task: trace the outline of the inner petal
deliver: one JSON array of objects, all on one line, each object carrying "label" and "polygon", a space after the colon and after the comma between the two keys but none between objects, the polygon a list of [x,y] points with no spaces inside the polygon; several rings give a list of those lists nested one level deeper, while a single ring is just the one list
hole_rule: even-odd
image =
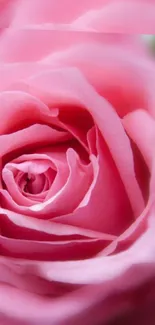
[{"label": "inner petal", "polygon": [[26,184],[24,190],[26,192],[33,194],[37,194],[42,192],[44,187],[45,181],[45,176],[44,174],[32,175],[34,174],[30,175],[27,174],[26,179]]},{"label": "inner petal", "polygon": [[5,165],[3,169],[2,174],[3,180],[7,189],[11,195],[14,200],[19,204],[31,206],[37,201],[40,202],[44,200],[47,194],[47,192],[52,185],[57,173],[56,169],[54,168],[53,164],[50,160],[46,159],[40,155],[40,160],[39,156],[35,160],[32,154],[31,157],[21,157]]},{"label": "inner petal", "polygon": [[49,168],[49,169],[46,173],[36,174],[26,174],[26,177],[25,175],[23,176],[27,179],[25,181],[26,183],[24,187],[24,192],[35,195],[48,190],[52,184],[56,176],[56,171]]},{"label": "inner petal", "polygon": [[81,201],[88,189],[92,181],[93,176],[92,165],[91,161],[88,165],[82,163],[77,153],[71,148],[69,148],[66,153],[67,159],[67,163],[69,167],[69,173],[68,178],[66,182],[62,188],[54,195],[47,200],[39,204],[34,205],[30,207],[30,211],[39,211],[39,215],[47,215],[47,218],[51,218],[53,217],[71,212],[76,208]]}]

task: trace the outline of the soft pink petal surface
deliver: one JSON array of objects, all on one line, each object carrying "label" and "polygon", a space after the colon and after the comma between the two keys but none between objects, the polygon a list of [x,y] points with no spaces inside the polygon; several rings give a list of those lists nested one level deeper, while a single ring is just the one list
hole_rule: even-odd
[{"label": "soft pink petal surface", "polygon": [[155,152],[154,154],[155,133],[155,123],[151,116],[146,112],[142,110],[137,110],[137,111],[130,114],[125,117],[123,122],[126,129],[130,137],[136,144],[140,150],[146,162],[150,169],[152,169],[152,165],[154,162]]},{"label": "soft pink petal surface", "polygon": [[[154,1],[139,0],[131,1],[127,0],[123,1],[109,0],[96,0],[98,1],[90,0],[80,1],[74,4],[71,0],[64,0],[63,3],[59,0],[46,0],[46,6],[43,0],[22,0],[19,2],[16,0],[12,1],[2,1],[0,9],[1,26],[4,27],[22,28],[29,25],[46,24],[52,24],[52,28],[60,27],[65,28],[67,24],[73,28],[76,26],[79,30],[86,30],[89,28],[96,31],[106,32],[143,33],[148,33],[153,34],[155,27],[153,14],[155,5]],[[70,10],[66,10],[66,8],[70,8]]]}]

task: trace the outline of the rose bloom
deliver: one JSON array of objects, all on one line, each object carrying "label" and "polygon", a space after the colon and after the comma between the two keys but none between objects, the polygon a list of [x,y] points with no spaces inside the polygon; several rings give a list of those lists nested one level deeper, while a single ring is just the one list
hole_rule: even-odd
[{"label": "rose bloom", "polygon": [[[155,324],[155,186],[155,120],[155,66],[153,60],[144,47],[140,36],[115,35],[101,33],[115,26],[113,17],[116,1],[31,0],[17,1],[0,1],[0,19],[1,23],[0,44],[0,211],[0,324],[6,325],[149,325]],[[141,1],[142,8],[137,19],[142,19],[144,9],[151,10],[154,1]],[[140,1],[126,1],[128,10],[131,4],[138,8]],[[120,14],[116,16],[121,25],[126,18]],[[123,2],[119,1],[119,6],[124,6]]]}]

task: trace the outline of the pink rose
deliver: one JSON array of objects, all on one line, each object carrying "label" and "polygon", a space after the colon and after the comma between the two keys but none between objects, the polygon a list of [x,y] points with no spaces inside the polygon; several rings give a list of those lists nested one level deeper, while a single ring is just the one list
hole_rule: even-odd
[{"label": "pink rose", "polygon": [[[0,207],[0,325],[107,325],[126,324],[153,325],[155,320],[155,219],[155,155],[154,151],[155,131],[155,97],[154,93],[155,73],[155,64],[144,48],[140,37],[98,33],[105,30],[103,24],[93,25],[98,21],[98,14],[104,13],[103,1],[64,1],[60,11],[60,1],[47,1],[35,0],[15,1],[2,3],[1,9],[3,26],[0,36],[0,150],[1,162]],[[90,17],[93,11],[92,20],[84,19]],[[147,8],[146,2],[141,3]],[[153,6],[153,0],[148,6]]]}]

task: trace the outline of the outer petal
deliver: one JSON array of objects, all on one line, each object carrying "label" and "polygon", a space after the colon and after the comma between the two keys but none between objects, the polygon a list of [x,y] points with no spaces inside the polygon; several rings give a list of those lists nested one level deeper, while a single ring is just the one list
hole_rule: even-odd
[{"label": "outer petal", "polygon": [[91,10],[84,13],[82,17],[79,17],[75,23],[76,26],[85,28],[90,27],[98,31],[103,32],[108,32],[139,33],[143,34],[145,33],[149,34],[153,34],[155,30],[154,15],[155,5],[155,1],[141,1],[137,0],[133,1],[126,0],[124,1],[107,1],[103,7],[99,10]]},{"label": "outer petal", "polygon": [[[33,26],[28,27],[30,28],[13,29],[15,28],[6,29],[5,33],[1,36],[0,49],[0,62],[6,63],[33,62],[46,59],[46,57],[50,56],[54,53],[56,57],[58,52],[68,50],[75,47],[75,46],[92,43],[95,45],[97,43],[104,47],[103,45],[113,45],[117,47],[127,55],[127,49],[133,54],[137,56],[141,55],[143,58],[147,58],[148,51],[147,51],[142,39],[137,36],[123,35],[115,34],[115,32],[109,34],[99,33],[94,33],[94,31],[88,31],[68,30],[66,27],[65,29],[49,28],[48,25],[44,27],[41,25],[38,29]],[[31,40],[31,47],[29,46],[30,42]],[[35,41],[35,46],[34,43],[34,39]]]},{"label": "outer petal", "polygon": [[[116,239],[116,236],[111,235],[87,229],[83,229],[78,227],[70,226],[56,223],[52,221],[41,220],[16,213],[12,211],[5,209],[0,209],[1,217],[1,233],[4,233],[5,236],[13,238],[22,239],[45,241],[54,240],[61,240],[70,238],[71,239],[78,239],[82,237],[97,239],[97,238],[101,239],[110,240]],[[18,230],[20,226],[20,231]]]},{"label": "outer petal", "polygon": [[[46,6],[43,0],[20,0],[20,4],[16,3],[14,15],[12,22],[12,27],[21,27],[25,25],[34,24],[54,23],[57,24],[68,24],[78,17],[84,12],[86,12],[92,8],[101,8],[106,0],[94,0],[88,1],[90,0],[81,1],[78,3],[73,3],[72,0],[64,0],[63,3],[59,0],[58,1],[54,0],[46,0]],[[66,10],[67,7],[71,10]]]},{"label": "outer petal", "polygon": [[35,124],[27,128],[25,128],[16,132],[0,136],[0,157],[2,157],[7,154],[11,154],[11,152],[15,152],[15,151],[19,150],[18,152],[23,148],[30,150],[30,148],[35,148],[35,149],[41,145],[42,144],[46,146],[46,145],[57,144],[57,143],[65,141],[71,138],[71,136],[66,132],[57,131],[51,127],[44,125]]},{"label": "outer petal", "polygon": [[46,124],[51,121],[53,116],[58,116],[58,109],[49,110],[49,108],[38,99],[34,97],[29,94],[19,91],[5,91],[0,93],[0,134],[2,135],[17,131],[25,128],[30,125],[38,123],[42,123]]},{"label": "outer petal", "polygon": [[[8,271],[8,264],[14,274],[21,275],[27,274],[40,276],[49,281],[53,280],[57,282],[76,284],[90,284],[81,288],[75,289],[70,293],[61,298],[51,299],[47,299],[36,296],[20,290],[1,285],[1,292],[3,292],[3,299],[0,300],[0,308],[3,313],[2,320],[10,316],[20,324],[25,320],[29,324],[41,324],[44,318],[44,324],[50,324],[51,319],[55,325],[62,324],[91,324],[91,325],[100,323],[105,324],[111,318],[122,312],[124,313],[132,310],[134,300],[134,294],[130,296],[130,292],[137,289],[144,284],[151,280],[154,275],[155,268],[154,255],[155,248],[153,239],[151,240],[154,235],[153,223],[149,223],[148,229],[142,237],[127,251],[114,256],[108,257],[108,262],[106,257],[102,257],[84,261],[68,262],[57,262],[49,263],[27,262],[18,260],[18,266],[15,260],[8,260],[5,258],[1,258],[1,276]],[[149,218],[154,212],[154,208],[153,211],[149,211]],[[10,297],[15,304],[9,302]],[[112,303],[114,297],[115,304]],[[25,305],[29,306],[25,310]],[[30,304],[25,303],[29,300]]]},{"label": "outer petal", "polygon": [[[64,0],[63,4],[57,0],[46,0],[46,6],[43,0],[32,0],[34,1],[26,0],[21,0],[19,4],[18,1],[14,1],[14,7],[9,2],[5,12],[9,11],[9,15],[2,20],[2,22],[5,28],[10,21],[10,25],[14,27],[22,27],[26,25],[47,23],[62,24],[70,24],[71,26],[78,21],[78,29],[86,29],[87,25],[97,31],[106,32],[118,32],[153,33],[155,27],[153,18],[154,6],[154,1],[139,0],[133,1],[126,0],[124,1],[108,0],[110,1],[101,0],[93,1],[95,0],[87,1],[89,0],[81,1],[81,0],[73,5],[72,0]],[[66,8],[70,8],[70,10],[66,10]]]},{"label": "outer petal", "polygon": [[[78,67],[84,74],[89,81],[102,96],[112,103],[120,116],[124,116],[125,114],[138,108],[143,107],[149,111],[154,110],[154,104],[150,103],[152,96],[150,92],[152,88],[152,78],[154,69],[154,65],[150,60],[144,59],[144,55],[140,51],[136,52],[136,46],[129,46],[126,39],[123,46],[120,45],[124,42],[117,37],[112,35],[107,35],[88,33],[72,33],[65,32],[59,33],[56,31],[42,31],[38,39],[38,50],[36,47],[28,51],[24,51],[24,57],[20,57],[20,41],[18,49],[18,42],[15,40],[16,46],[9,53],[10,56],[15,54],[19,61],[24,60],[34,60],[31,56],[31,51],[33,56],[36,50],[36,55],[40,54],[39,49],[45,50],[43,57],[41,56],[42,62],[35,62],[31,63],[26,62],[0,65],[0,73],[4,82],[0,81],[0,89],[5,89],[9,87],[11,89],[23,89],[21,86],[21,80],[26,79],[30,76],[34,75],[38,72],[46,71],[57,67],[72,66]],[[46,53],[46,46],[41,42],[45,42],[48,32],[50,37],[47,36],[51,41],[46,43],[49,48],[47,55]],[[26,39],[30,37],[24,31]],[[3,44],[2,51],[5,51],[5,44]],[[47,91],[48,83],[46,80],[46,93]],[[41,94],[33,93],[37,96],[41,96]],[[24,88],[28,92],[29,88]],[[11,47],[9,40],[8,46]],[[8,60],[14,60],[13,57]],[[33,31],[30,35],[32,37]],[[5,53],[5,60],[7,58]]]}]

